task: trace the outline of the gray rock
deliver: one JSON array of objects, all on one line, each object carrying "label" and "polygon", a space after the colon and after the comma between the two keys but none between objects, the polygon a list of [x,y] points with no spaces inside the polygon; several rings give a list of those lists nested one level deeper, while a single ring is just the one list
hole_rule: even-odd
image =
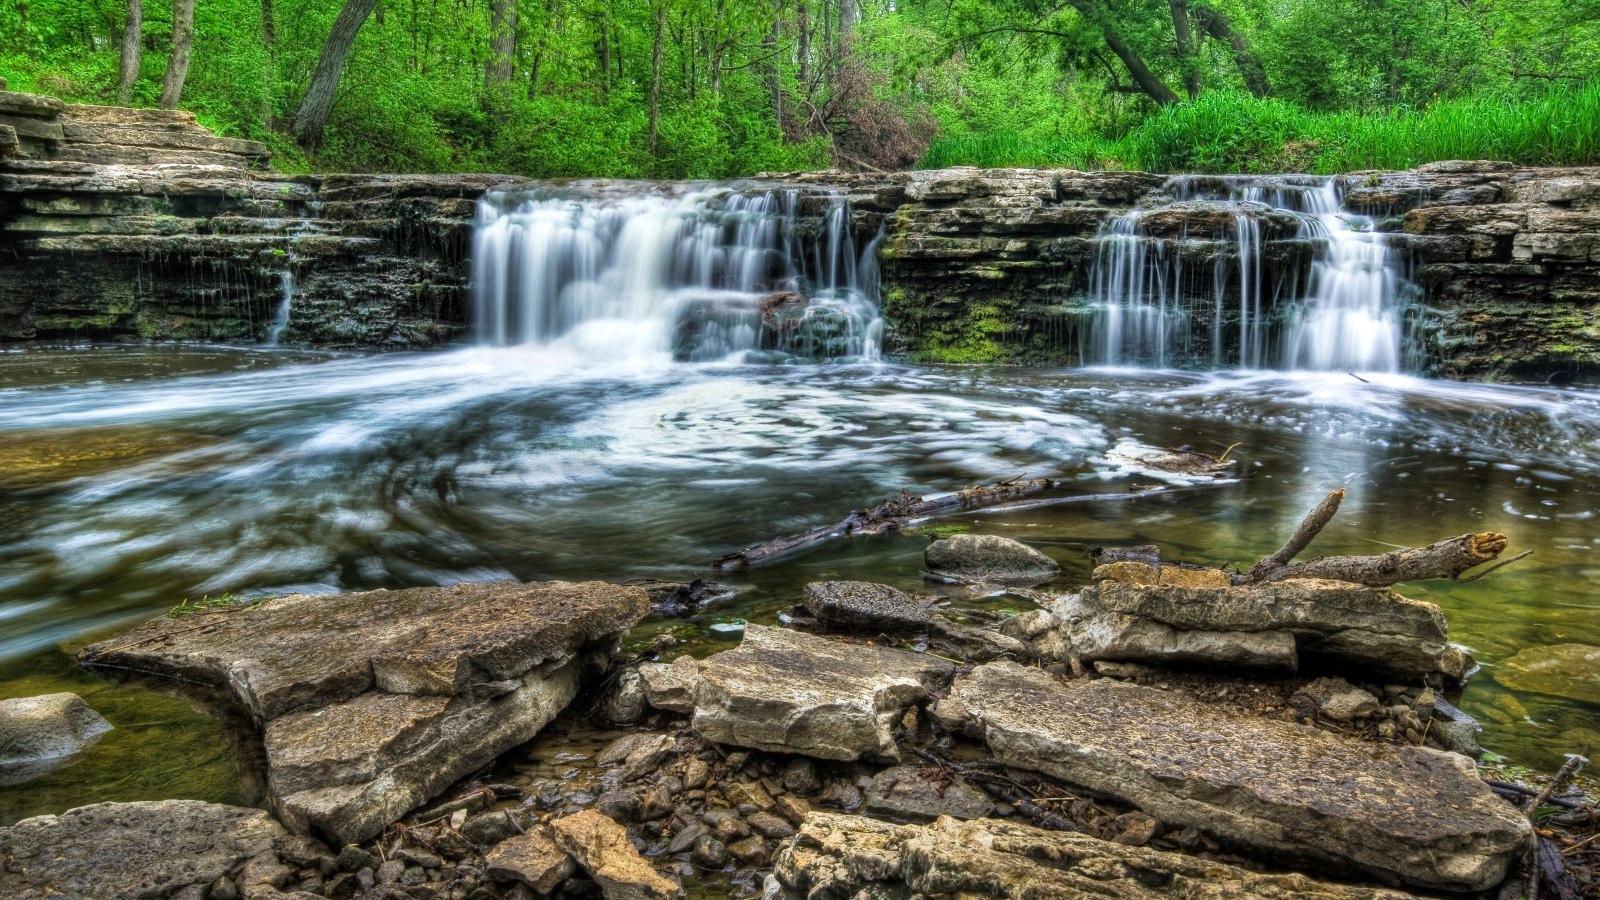
[{"label": "gray rock", "polygon": [[868,812],[903,820],[927,821],[945,815],[960,819],[981,818],[993,814],[994,804],[983,791],[959,781],[934,780],[920,767],[898,766],[878,772],[866,790],[866,807]]},{"label": "gray rock", "polygon": [[533,829],[527,833],[510,837],[496,845],[484,858],[485,872],[492,878],[503,881],[514,881],[522,883],[541,895],[549,895],[562,882],[572,875],[576,868],[572,859],[560,849],[543,829]]},{"label": "gray rock", "polygon": [[1295,696],[1303,698],[1312,705],[1321,716],[1334,722],[1348,722],[1358,718],[1370,717],[1378,712],[1380,707],[1378,699],[1366,691],[1357,688],[1340,678],[1325,677],[1313,680],[1299,689]]},{"label": "gray rock", "polygon": [[916,598],[891,586],[859,581],[823,581],[805,585],[803,607],[823,625],[834,630],[849,632],[911,632],[925,630],[929,623],[928,609],[934,601],[930,598]]},{"label": "gray rock", "polygon": [[1169,825],[1197,827],[1227,841],[1278,856],[1367,871],[1378,877],[1430,888],[1466,891],[1485,890],[1499,883],[1529,838],[1526,817],[1489,791],[1469,759],[1431,749],[1362,742],[1316,729],[1214,707],[1175,693],[1107,679],[1061,681],[1045,672],[1008,663],[990,663],[958,679],[934,711],[941,723],[985,740],[1000,763],[1041,772],[1129,803]]},{"label": "gray rock", "polygon": [[959,534],[932,542],[924,552],[925,563],[931,571],[965,579],[1011,583],[1038,583],[1048,580],[1060,572],[1059,564],[1042,553],[1013,539],[992,535]]},{"label": "gray rock", "polygon": [[102,803],[51,816],[34,817],[0,830],[0,895],[13,900],[59,900],[66,897],[102,900],[188,896],[199,898],[218,879],[238,880],[244,896],[256,900],[285,897],[266,877],[284,869],[284,861],[326,859],[326,850],[288,832],[264,811],[184,800],[158,802]]},{"label": "gray rock", "polygon": [[740,647],[711,656],[701,662],[692,727],[707,740],[773,752],[800,754],[825,759],[852,760],[864,757],[895,757],[893,728],[909,706],[928,697],[932,689],[947,680],[954,670],[949,662],[910,652],[841,642],[788,630],[749,625]]},{"label": "gray rock", "polygon": [[687,715],[693,711],[695,684],[699,677],[698,662],[694,657],[682,655],[669,664],[647,663],[638,667],[645,698],[651,706],[665,711]]},{"label": "gray rock", "polygon": [[647,700],[642,684],[642,679],[637,668],[627,668],[618,673],[604,701],[604,714],[611,723],[619,725],[633,724],[643,717],[647,707]]},{"label": "gray rock", "polygon": [[71,761],[113,727],[77,695],[68,691],[38,696],[0,700],[0,786],[15,785],[47,773]]},{"label": "gray rock", "polygon": [[928,825],[897,825],[866,818],[819,812],[808,818],[797,837],[776,856],[775,874],[785,900],[812,897],[978,896],[1014,900],[1037,898],[1117,898],[1121,900],[1232,900],[1238,898],[1344,900],[1408,900],[1409,895],[1390,890],[1319,882],[1300,874],[1264,874],[1197,857],[1124,845],[1073,832],[1046,830],[1014,822],[985,819],[965,822],[944,817]]},{"label": "gray rock", "polygon": [[576,694],[582,673],[607,656],[619,635],[649,611],[644,590],[600,583],[473,584],[340,595],[293,595],[269,599],[253,606],[157,620],[80,652],[85,666],[173,679],[180,685],[198,685],[229,695],[261,728],[270,806],[290,828],[316,831],[342,844],[366,839],[454,782],[536,735]]},{"label": "gray rock", "polygon": [[1512,690],[1560,697],[1600,706],[1600,647],[1585,644],[1565,643],[1546,646],[1529,647],[1515,654],[1493,670],[1495,680]]}]

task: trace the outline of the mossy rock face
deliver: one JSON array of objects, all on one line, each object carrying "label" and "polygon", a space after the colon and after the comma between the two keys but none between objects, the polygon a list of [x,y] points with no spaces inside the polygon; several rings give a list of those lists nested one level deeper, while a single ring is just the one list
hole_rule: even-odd
[{"label": "mossy rock face", "polygon": [[1494,673],[1495,679],[1504,686],[1516,691],[1554,696],[1600,706],[1600,647],[1586,644],[1566,643],[1525,649],[1503,663]]}]

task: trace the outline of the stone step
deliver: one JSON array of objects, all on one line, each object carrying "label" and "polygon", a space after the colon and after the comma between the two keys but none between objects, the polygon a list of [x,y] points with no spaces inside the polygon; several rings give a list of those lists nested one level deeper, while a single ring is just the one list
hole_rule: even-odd
[{"label": "stone step", "polygon": [[1283,859],[1367,872],[1383,880],[1445,890],[1482,891],[1501,883],[1509,864],[1523,852],[1530,832],[1526,818],[1482,783],[1470,758],[1433,749],[1367,742],[1201,702],[1173,692],[1105,679],[1064,680],[1038,669],[1003,662],[984,665],[959,678],[932,713],[943,726],[984,740],[1000,763],[1040,772],[1134,806],[1170,825],[1197,827],[1227,842]]},{"label": "stone step", "polygon": [[10,127],[19,138],[48,143],[62,142],[64,133],[63,126],[57,122],[45,119],[14,115],[6,115],[0,112],[0,124]]},{"label": "stone step", "polygon": [[264,158],[270,155],[267,147],[259,142],[215,136],[196,126],[186,127],[155,127],[91,124],[84,124],[66,120],[60,127],[66,139],[74,143],[99,144],[179,150],[196,150]]},{"label": "stone step", "polygon": [[104,165],[208,165],[239,169],[249,168],[260,160],[235,154],[201,150],[181,150],[94,143],[72,143],[61,146],[51,154],[54,159],[71,162],[83,162]]},{"label": "stone step", "polygon": [[62,109],[67,117],[78,123],[91,123],[109,125],[166,126],[195,126],[197,121],[194,113],[186,110],[176,110],[75,104],[65,105]]},{"label": "stone step", "polygon": [[53,118],[61,113],[65,107],[64,103],[56,98],[18,92],[0,91],[0,114],[9,114],[42,118]]},{"label": "stone step", "polygon": [[200,220],[163,215],[86,216],[21,215],[7,222],[0,230],[8,234],[19,236],[104,234],[164,236],[179,234],[192,234],[197,231]]},{"label": "stone step", "polygon": [[0,157],[12,156],[20,151],[20,144],[17,131],[13,126],[6,124],[0,124]]}]

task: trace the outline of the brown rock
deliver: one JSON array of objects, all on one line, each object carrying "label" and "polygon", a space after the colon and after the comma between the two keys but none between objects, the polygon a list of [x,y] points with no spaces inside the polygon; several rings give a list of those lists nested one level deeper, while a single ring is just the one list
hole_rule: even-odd
[{"label": "brown rock", "polygon": [[665,900],[676,897],[680,891],[677,884],[659,874],[632,844],[623,826],[593,810],[586,810],[554,821],[551,825],[554,841],[599,883],[607,900]]},{"label": "brown rock", "polygon": [[485,871],[490,877],[505,881],[519,881],[540,894],[549,894],[573,873],[575,866],[573,859],[560,849],[543,829],[537,829],[507,839],[495,846],[485,857]]}]

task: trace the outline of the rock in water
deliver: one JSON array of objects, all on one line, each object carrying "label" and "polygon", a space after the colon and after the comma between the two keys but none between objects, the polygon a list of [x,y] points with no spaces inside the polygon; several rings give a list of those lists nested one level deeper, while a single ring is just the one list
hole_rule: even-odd
[{"label": "rock in water", "polygon": [[208,687],[245,710],[262,733],[269,803],[290,827],[314,829],[342,845],[372,837],[398,817],[502,753],[530,739],[571,701],[587,663],[608,654],[618,637],[649,611],[644,590],[598,582],[473,584],[340,595],[290,595],[247,607],[158,620],[81,651],[84,666],[161,677]]},{"label": "rock in water", "polygon": [[860,581],[827,581],[810,583],[805,586],[803,605],[821,624],[831,629],[850,632],[886,632],[893,633],[925,630],[929,624],[928,608],[932,601],[919,599],[890,586]]},{"label": "rock in water", "polygon": [[1005,898],[1009,900],[1076,900],[1089,897],[1122,900],[1230,900],[1245,897],[1278,900],[1407,900],[1409,895],[1390,890],[1318,882],[1300,874],[1263,874],[1210,860],[1105,841],[1080,833],[1045,830],[1014,822],[985,819],[964,822],[946,817],[924,826],[898,826],[867,818],[813,811],[792,843],[777,855],[775,874],[785,900],[807,897],[856,897],[939,896]]},{"label": "rock in water", "polygon": [[1013,539],[992,535],[959,534],[931,543],[924,552],[925,562],[931,571],[964,579],[1010,583],[1040,583],[1053,577],[1061,570],[1057,563],[1044,554]]},{"label": "rock in water", "polygon": [[68,691],[32,697],[16,698],[0,701],[0,786],[15,785],[40,776],[72,760],[113,727],[77,695]]},{"label": "rock in water", "polygon": [[88,900],[127,900],[133,898],[200,897],[219,879],[252,900],[286,897],[271,884],[271,873],[284,871],[283,864],[313,861],[327,855],[321,848],[289,833],[264,811],[185,800],[102,804],[77,808],[59,815],[34,817],[0,830],[0,895],[13,900],[59,900],[66,897]]},{"label": "rock in water", "polygon": [[1549,695],[1600,705],[1600,647],[1584,644],[1566,643],[1524,649],[1506,661],[1494,671],[1495,680],[1511,690]]},{"label": "rock in water", "polygon": [[692,725],[706,739],[760,750],[838,760],[896,757],[893,728],[909,706],[928,697],[934,687],[946,682],[955,669],[949,662],[912,652],[848,643],[788,630],[749,625],[740,647],[701,660]]},{"label": "rock in water", "polygon": [[958,679],[933,713],[941,723],[984,739],[1001,763],[1044,773],[1132,804],[1168,824],[1199,827],[1223,840],[1275,855],[1346,868],[1353,866],[1385,879],[1434,889],[1485,891],[1503,880],[1508,864],[1524,850],[1530,829],[1524,816],[1496,795],[1480,780],[1471,761],[1459,755],[1425,748],[1362,742],[1308,727],[1227,710],[1163,690],[1104,679],[1064,682],[1043,671],[1002,662],[987,664]]},{"label": "rock in water", "polygon": [[555,843],[575,860],[600,885],[606,900],[668,900],[677,896],[679,889],[677,884],[658,873],[633,845],[623,826],[594,810],[586,810],[554,821],[551,826]]}]

